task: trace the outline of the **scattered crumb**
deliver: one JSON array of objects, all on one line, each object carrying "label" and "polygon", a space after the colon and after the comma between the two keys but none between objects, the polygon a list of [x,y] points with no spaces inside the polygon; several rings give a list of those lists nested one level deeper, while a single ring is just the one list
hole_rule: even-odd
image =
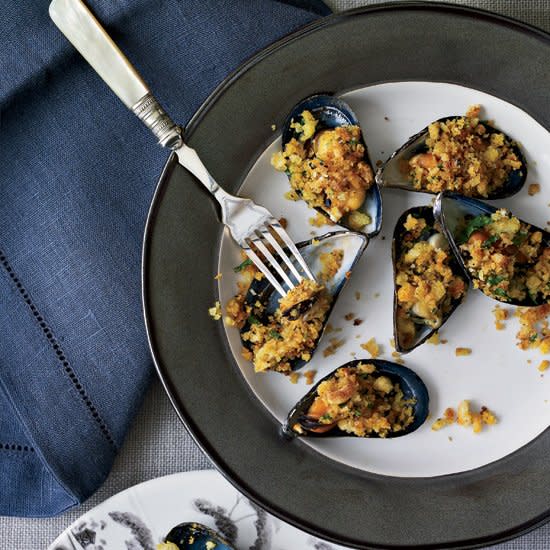
[{"label": "scattered crumb", "polygon": [[359,318],[355,318],[353,322],[354,327],[355,326],[358,326],[362,324],[363,322],[363,320]]},{"label": "scattered crumb", "polygon": [[354,357],[356,356],[356,352],[350,352],[350,354],[353,358]]},{"label": "scattered crumb", "polygon": [[271,130],[274,131],[276,130],[276,125],[274,124],[271,125]]},{"label": "scattered crumb", "polygon": [[493,311],[495,319],[495,326],[496,330],[504,330],[505,324],[503,321],[508,319],[508,310],[500,307],[501,306],[496,305]]},{"label": "scattered crumb", "polygon": [[399,352],[395,351],[393,351],[391,355],[393,356],[391,357],[397,358],[401,356],[401,354]]},{"label": "scattered crumb", "polygon": [[390,117],[385,116],[384,115],[384,120],[387,121],[391,120],[388,118]]},{"label": "scattered crumb", "polygon": [[432,431],[437,431],[456,422],[458,424],[465,427],[472,427],[474,433],[480,433],[484,425],[493,425],[497,423],[497,418],[494,413],[484,406],[482,406],[479,412],[473,411],[471,409],[469,400],[463,400],[458,404],[456,416],[453,408],[447,408],[442,416],[435,421],[432,426]]},{"label": "scattered crumb", "polygon": [[313,382],[317,371],[315,370],[308,370],[303,373],[306,381],[306,385],[311,385]]},{"label": "scattered crumb", "polygon": [[327,323],[325,327],[325,334],[328,334],[334,331],[334,328],[332,324],[331,323]]},{"label": "scattered crumb", "polygon": [[359,301],[361,298],[361,293],[358,291],[356,291],[355,294],[355,299]]},{"label": "scattered crumb", "polygon": [[455,413],[454,409],[449,407],[444,412],[443,416],[437,419],[432,425],[431,429],[434,431],[438,431],[443,428],[455,422]]},{"label": "scattered crumb", "polygon": [[383,165],[383,161],[379,159],[376,162],[376,166],[379,167]]},{"label": "scattered crumb", "polygon": [[319,212],[317,212],[315,216],[308,219],[309,224],[315,227],[321,227],[325,225],[334,225],[334,223],[326,216]]},{"label": "scattered crumb", "polygon": [[220,280],[222,277],[222,273],[217,273],[214,277],[215,280]]},{"label": "scattered crumb", "polygon": [[283,229],[287,229],[288,225],[288,220],[286,218],[282,217],[279,220],[279,222],[283,228]]},{"label": "scattered crumb", "polygon": [[344,316],[345,320],[349,321],[353,319],[355,315],[353,312],[349,312]]},{"label": "scattered crumb", "polygon": [[346,341],[342,339],[332,338],[330,341],[330,345],[324,350],[323,351],[323,356],[326,357],[330,356],[336,353],[337,349],[341,347],[345,342]]},{"label": "scattered crumb", "polygon": [[374,298],[377,298],[381,295],[379,294],[381,293],[377,292],[375,293],[374,294]]},{"label": "scattered crumb", "polygon": [[351,275],[351,271],[346,271],[345,274],[345,278],[348,279],[349,279]]},{"label": "scattered crumb", "polygon": [[374,337],[372,337],[368,342],[361,344],[360,343],[360,347],[369,352],[372,358],[377,358],[380,354],[380,348],[376,341]]},{"label": "scattered crumb", "polygon": [[221,305],[219,301],[216,301],[214,306],[208,309],[208,314],[215,320],[220,320],[222,316],[222,314]]},{"label": "scattered crumb", "polygon": [[339,333],[337,332],[341,332],[344,330],[342,329],[344,328],[338,327],[334,329],[334,332]]},{"label": "scattered crumb", "polygon": [[430,338],[425,341],[428,343],[434,345],[438,345],[440,344],[440,340],[439,335],[436,331]]},{"label": "scattered crumb", "polygon": [[446,344],[448,343],[448,339],[441,339],[440,342],[442,344]]},{"label": "scattered crumb", "polygon": [[359,334],[354,337],[357,339],[361,337],[362,336]]},{"label": "scattered crumb", "polygon": [[394,338],[390,338],[389,342],[391,347],[393,348],[391,349],[395,349],[395,340]]},{"label": "scattered crumb", "polygon": [[400,357],[398,358],[396,358],[395,361],[397,363],[403,365],[405,364],[405,361]]},{"label": "scattered crumb", "polygon": [[381,237],[381,240],[385,240],[386,238],[383,234]]},{"label": "scattered crumb", "polygon": [[550,365],[550,361],[546,360],[542,360],[538,367],[539,372],[543,372],[547,370]]},{"label": "scattered crumb", "polygon": [[300,376],[300,373],[296,372],[291,372],[289,375],[289,379],[292,384],[297,384],[298,381]]},{"label": "scattered crumb", "polygon": [[471,348],[469,348],[457,347],[455,350],[455,354],[457,357],[462,356],[467,356],[471,355],[472,351]]},{"label": "scattered crumb", "polygon": [[448,439],[451,443],[453,440],[454,439],[450,436],[448,436]]},{"label": "scattered crumb", "polygon": [[284,194],[284,198],[288,200],[296,202],[296,201],[300,200],[300,198],[297,193],[293,190],[289,190]]},{"label": "scattered crumb", "polygon": [[540,191],[541,187],[539,183],[533,183],[528,186],[528,195],[532,196],[538,194]]},{"label": "scattered crumb", "polygon": [[321,243],[320,242],[318,239],[314,238],[311,240],[311,244],[315,246],[317,246]]},{"label": "scattered crumb", "polygon": [[525,350],[532,348],[538,348],[542,354],[546,354],[550,353],[550,328],[548,320],[550,313],[550,304],[545,304],[541,306],[525,308],[517,308],[515,313],[520,322],[520,330],[516,333],[517,345],[520,349]]},{"label": "scattered crumb", "polygon": [[530,360],[529,358],[527,361],[528,364],[531,364],[532,362],[531,358]]}]

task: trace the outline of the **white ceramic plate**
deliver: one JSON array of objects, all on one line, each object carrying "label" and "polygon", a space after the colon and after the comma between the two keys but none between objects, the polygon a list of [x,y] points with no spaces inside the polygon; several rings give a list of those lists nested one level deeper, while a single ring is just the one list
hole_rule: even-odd
[{"label": "white ceramic plate", "polygon": [[203,470],[180,473],[150,480],[130,488],[108,499],[78,519],[61,534],[47,550],[76,550],[69,537],[69,530],[86,550],[155,550],[156,546],[175,525],[184,522],[199,522],[217,531],[239,550],[251,549],[258,550],[287,550],[291,549],[334,550],[346,550],[342,546],[326,543],[299,530],[269,515],[242,495],[219,474],[212,470]]},{"label": "white ceramic plate", "polygon": [[[546,429],[550,422],[549,374],[545,377],[536,368],[543,358],[538,351],[525,352],[516,348],[517,319],[510,319],[503,331],[495,331],[492,309],[498,303],[471,288],[468,297],[441,330],[441,337],[449,341],[443,345],[424,344],[404,357],[406,364],[420,375],[428,387],[431,401],[431,417],[419,430],[408,436],[389,440],[342,438],[307,441],[317,451],[335,460],[369,472],[398,476],[429,477],[466,471],[495,461],[522,447]],[[444,83],[397,82],[371,86],[342,95],[359,117],[372,161],[384,160],[410,136],[438,118],[465,113],[468,106],[477,102],[484,107],[483,118],[493,119],[496,126],[521,143],[529,164],[529,176],[524,189],[516,196],[493,203],[510,208],[520,218],[544,228],[550,217],[550,134],[524,111],[495,97],[472,89]],[[370,358],[359,346],[374,336],[382,348],[382,358],[391,360],[393,282],[391,260],[391,238],[398,215],[410,207],[430,203],[432,195],[385,189],[383,193],[383,224],[381,234],[370,242],[331,316],[331,324],[343,330],[339,333],[325,336],[319,348],[327,348],[329,338],[336,336],[346,341],[336,355],[326,358],[319,352],[304,370],[315,369],[318,379],[352,358]],[[260,157],[248,175],[240,191],[289,221],[288,231],[296,242],[333,229],[328,227],[317,230],[307,223],[313,213],[301,202],[291,202],[282,197],[289,188],[286,176],[270,167],[270,156],[281,147],[278,137]],[[302,376],[298,384],[292,385],[287,378],[277,373],[255,374],[251,364],[241,357],[241,343],[236,329],[226,328],[226,334],[236,361],[252,390],[270,412],[282,423],[293,404],[309,389]],[[474,407],[487,406],[496,413],[500,422],[477,435],[470,430],[456,425],[437,432],[430,431],[431,423],[449,406],[456,407],[461,399],[470,399]],[[218,270],[224,275],[218,283],[222,305],[235,293],[237,277],[231,268],[241,262],[238,249],[226,235],[222,242]],[[349,311],[365,321],[357,328],[343,318]],[[541,193],[528,197],[527,186],[533,182],[541,183]],[[473,353],[467,357],[455,357],[455,347],[470,347]]]}]

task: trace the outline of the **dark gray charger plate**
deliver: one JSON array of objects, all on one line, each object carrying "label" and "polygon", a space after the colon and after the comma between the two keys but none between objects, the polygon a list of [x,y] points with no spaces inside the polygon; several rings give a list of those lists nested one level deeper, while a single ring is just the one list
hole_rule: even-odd
[{"label": "dark gray charger plate", "polygon": [[[144,309],[149,337],[157,369],[178,413],[197,442],[226,477],[242,491],[273,514],[319,536],[357,548],[448,548],[481,546],[514,537],[546,521],[550,515],[550,431],[498,462],[469,472],[441,477],[405,479],[369,474],[330,461],[298,441],[286,442],[280,435],[278,425],[250,391],[230,353],[221,324],[212,322],[205,310],[217,299],[215,280],[221,231],[216,211],[208,195],[171,157],[162,175],[152,205],[145,236],[143,266]],[[474,9],[429,2],[378,5],[326,18],[278,42],[246,63],[214,92],[189,124],[185,138],[196,148],[216,179],[234,193],[259,154],[273,138],[271,123],[280,128],[286,114],[299,99],[317,91],[340,91],[381,82],[411,80],[442,81],[466,85],[498,96],[524,109],[544,126],[550,129],[550,35],[524,24]]]}]

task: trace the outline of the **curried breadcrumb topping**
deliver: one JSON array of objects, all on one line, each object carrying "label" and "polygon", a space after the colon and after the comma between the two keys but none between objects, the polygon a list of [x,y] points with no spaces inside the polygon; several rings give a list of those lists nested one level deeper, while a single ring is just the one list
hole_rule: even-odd
[{"label": "curried breadcrumb topping", "polygon": [[332,251],[320,254],[321,271],[318,275],[319,281],[327,282],[332,279],[341,268],[344,255],[343,249],[334,249]]},{"label": "curried breadcrumb topping", "polygon": [[479,215],[467,221],[460,238],[460,251],[466,267],[474,278],[474,286],[495,299],[507,302],[514,300],[521,301],[528,299],[536,306],[550,300],[550,247],[546,247],[543,241],[543,235],[541,231],[521,221],[505,209],[501,209],[490,215]]},{"label": "curried breadcrumb topping", "polygon": [[[350,125],[316,131],[318,122],[310,111],[305,110],[301,113],[299,121],[292,121],[291,126],[299,138],[294,137],[285,145],[284,150],[273,155],[271,161],[272,166],[277,170],[286,172],[290,180],[291,188],[313,208],[319,208],[328,215],[333,222],[337,222],[345,216],[358,210],[364,202],[367,190],[373,185],[374,179],[372,170],[365,158],[366,151],[361,138],[361,131],[358,126]],[[370,222],[370,218],[361,212],[361,216],[347,221],[353,228],[359,230]]]},{"label": "curried breadcrumb topping", "polygon": [[[362,437],[367,437],[376,434],[380,437],[385,437],[392,433],[402,431],[414,421],[413,407],[414,401],[405,399],[398,383],[394,384],[388,376],[378,374],[375,366],[366,362],[352,367],[341,367],[329,378],[320,383],[317,389],[316,396],[307,413],[308,420],[316,421],[317,426],[309,429],[319,433],[326,432],[336,427],[343,431]],[[298,424],[292,428],[303,434],[304,427]]]},{"label": "curried breadcrumb topping", "polygon": [[413,156],[403,167],[414,187],[419,190],[424,190],[436,193],[446,190],[456,191],[467,196],[487,197],[493,192],[503,186],[511,171],[522,169],[522,163],[515,152],[512,145],[503,133],[490,131],[487,125],[479,119],[480,106],[475,106],[467,111],[466,116],[442,121],[436,121],[429,125],[426,143],[427,151]]}]

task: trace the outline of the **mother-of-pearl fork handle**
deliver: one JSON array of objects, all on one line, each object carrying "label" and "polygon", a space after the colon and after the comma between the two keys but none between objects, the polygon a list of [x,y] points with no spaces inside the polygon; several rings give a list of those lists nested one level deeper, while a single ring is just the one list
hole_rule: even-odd
[{"label": "mother-of-pearl fork handle", "polygon": [[181,129],[171,120],[151,93],[148,87],[128,60],[112,40],[91,12],[81,0],[53,0],[49,7],[50,17],[59,29],[128,108],[132,110],[155,135],[162,146],[176,149],[183,144]]}]

